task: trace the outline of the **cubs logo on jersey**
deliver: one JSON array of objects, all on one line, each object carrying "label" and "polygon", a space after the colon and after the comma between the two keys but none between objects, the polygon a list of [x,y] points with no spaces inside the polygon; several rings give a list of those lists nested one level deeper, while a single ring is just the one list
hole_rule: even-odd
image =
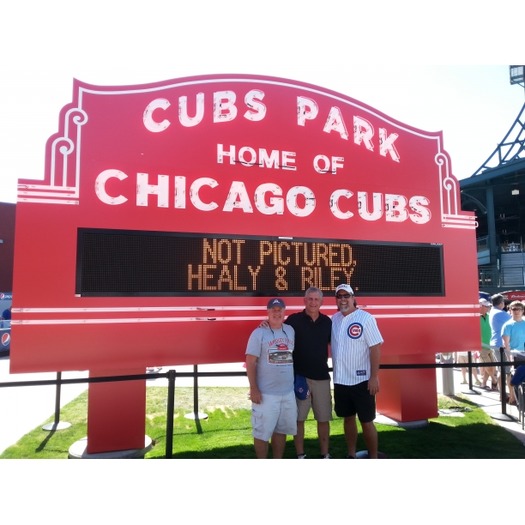
[{"label": "cubs logo on jersey", "polygon": [[357,339],[361,336],[363,332],[363,328],[362,324],[358,323],[353,323],[348,327],[347,332],[348,336],[353,339]]}]

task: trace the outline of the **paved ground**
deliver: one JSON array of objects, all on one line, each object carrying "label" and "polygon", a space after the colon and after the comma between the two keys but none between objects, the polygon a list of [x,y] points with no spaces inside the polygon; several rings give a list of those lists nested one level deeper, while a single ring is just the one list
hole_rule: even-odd
[{"label": "paved ground", "polygon": [[[469,385],[461,384],[462,379],[460,370],[453,369],[453,383],[443,375],[447,369],[437,369],[436,374],[438,392],[443,393],[443,384],[447,386],[447,395],[461,395],[469,398],[469,400],[481,407],[492,417],[494,421],[510,432],[525,445],[525,432],[522,428],[522,423],[518,421],[518,411],[516,406],[505,405],[505,413],[503,413],[499,392],[493,392],[484,390],[479,387],[473,386],[472,390]],[[453,389],[453,392],[450,391],[450,385]]]},{"label": "paved ground", "polygon": [[[53,385],[45,386],[0,387],[0,453],[16,442],[27,433],[54,415],[57,401],[57,388]],[[487,392],[475,386],[471,391],[468,385],[461,385],[461,373],[455,369],[448,369],[452,376],[445,376],[447,369],[436,369],[437,393],[442,393],[444,383],[448,394],[468,396],[471,401],[482,407],[495,421],[514,435],[525,444],[525,434],[519,421],[516,407],[506,404],[506,414],[502,414],[502,408],[498,392]],[[32,374],[9,374],[9,357],[2,357],[0,361],[0,383],[9,382],[55,380],[58,376],[54,373]],[[199,377],[199,386],[247,386],[247,380],[245,376],[217,377]],[[84,384],[61,385],[60,394],[60,406],[63,406],[75,398],[88,387]],[[198,372],[245,372],[242,363],[214,365],[199,365]],[[174,369],[178,372],[193,372],[194,366],[174,366],[160,369],[160,372],[166,372],[170,369]],[[87,378],[87,372],[67,372],[62,375],[62,379]],[[177,377],[175,386],[194,386],[193,378]],[[161,378],[148,381],[151,386],[167,385],[167,380]]]},{"label": "paved ground", "polygon": [[[57,390],[55,385],[49,386],[20,386],[0,388],[0,453],[13,444],[26,434],[55,414],[55,407],[57,403]],[[57,380],[57,373],[21,374],[9,374],[9,357],[1,357],[0,362],[0,383],[31,381]],[[63,406],[75,398],[86,389],[86,384],[77,384],[73,385],[63,385],[60,390],[60,406]],[[68,372],[61,375],[63,379],[87,377],[87,373],[79,372]]]}]

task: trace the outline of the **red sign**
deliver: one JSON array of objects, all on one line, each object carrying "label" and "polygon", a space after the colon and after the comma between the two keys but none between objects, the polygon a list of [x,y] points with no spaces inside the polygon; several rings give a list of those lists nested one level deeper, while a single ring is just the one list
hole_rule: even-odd
[{"label": "red sign", "polygon": [[[44,182],[20,181],[17,213],[11,363],[12,371],[143,369],[147,366],[243,361],[247,337],[265,314],[267,296],[287,296],[288,313],[302,308],[303,292],[313,284],[326,292],[325,312],[334,313],[333,291],[339,283],[349,282],[357,292],[359,302],[376,316],[385,339],[383,362],[430,361],[435,353],[479,348],[478,297],[474,215],[460,210],[459,184],[452,173],[441,132],[424,132],[397,121],[350,97],[319,87],[287,79],[240,75],[213,75],[134,86],[92,86],[75,80],[72,102],[61,111],[59,132],[48,141]],[[407,416],[399,407],[384,407],[393,417],[418,419],[435,416],[435,400]]]}]

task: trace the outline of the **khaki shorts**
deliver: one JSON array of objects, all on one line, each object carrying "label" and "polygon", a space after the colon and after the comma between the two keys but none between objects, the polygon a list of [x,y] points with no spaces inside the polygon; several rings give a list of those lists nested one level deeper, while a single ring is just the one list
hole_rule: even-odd
[{"label": "khaki shorts", "polygon": [[[499,362],[501,357],[501,349],[497,347],[490,347],[493,351],[496,358],[496,362]],[[512,357],[504,350],[503,354],[503,360],[506,361],[511,361]],[[504,366],[504,370],[506,374],[510,374],[512,370],[510,366]],[[499,366],[498,369],[500,369]]]},{"label": "khaki shorts", "polygon": [[496,357],[493,351],[493,350],[482,349],[480,352],[480,358],[481,362],[486,363],[491,363],[496,362]]},{"label": "khaki shorts", "polygon": [[297,399],[298,416],[297,421],[304,421],[307,419],[310,409],[312,409],[316,421],[321,422],[332,421],[332,400],[330,379],[324,380],[315,380],[306,378],[310,393],[308,398],[304,400]]}]

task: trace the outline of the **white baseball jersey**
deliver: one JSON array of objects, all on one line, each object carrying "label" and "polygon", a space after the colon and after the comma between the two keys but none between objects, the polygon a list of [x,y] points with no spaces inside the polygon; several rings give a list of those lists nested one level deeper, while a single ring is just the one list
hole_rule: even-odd
[{"label": "white baseball jersey", "polygon": [[370,347],[382,343],[383,339],[374,317],[366,311],[358,309],[345,316],[340,311],[332,316],[332,328],[331,345],[333,368],[333,379],[334,383],[346,385],[354,385],[366,381],[370,378]]}]

